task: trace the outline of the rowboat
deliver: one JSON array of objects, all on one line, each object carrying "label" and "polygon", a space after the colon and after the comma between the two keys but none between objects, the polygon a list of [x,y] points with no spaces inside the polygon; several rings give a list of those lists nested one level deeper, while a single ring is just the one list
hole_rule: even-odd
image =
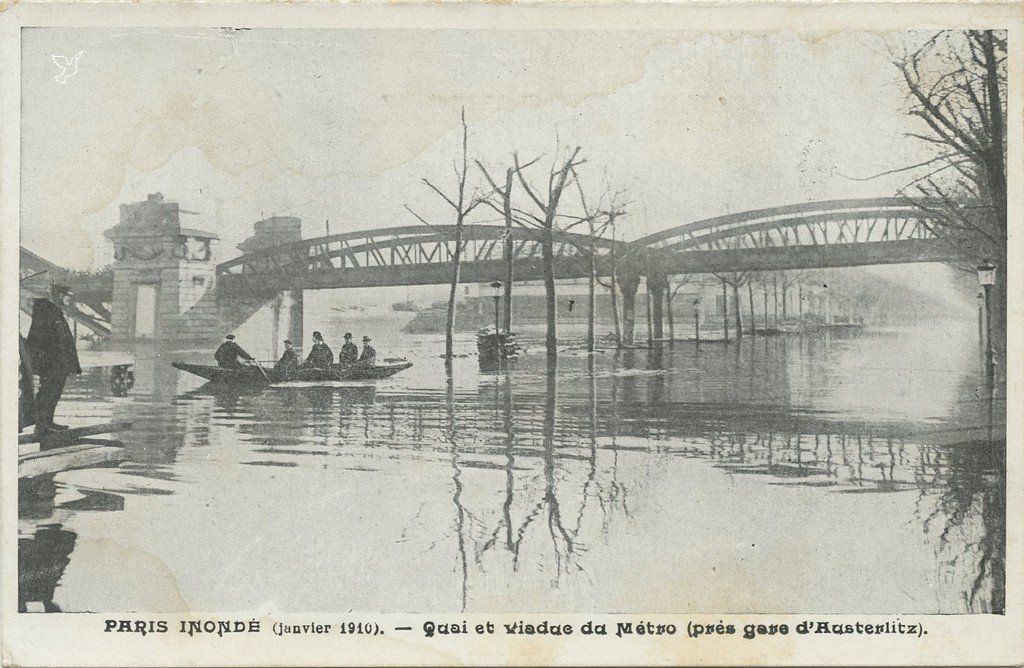
[{"label": "rowboat", "polygon": [[254,365],[235,368],[226,368],[218,366],[173,362],[173,367],[206,379],[212,383],[240,385],[262,385],[295,381],[308,382],[381,380],[388,378],[412,366],[412,362],[401,362],[370,365],[358,363],[350,364],[335,364],[323,369],[300,369],[293,373],[285,374],[271,367]]}]

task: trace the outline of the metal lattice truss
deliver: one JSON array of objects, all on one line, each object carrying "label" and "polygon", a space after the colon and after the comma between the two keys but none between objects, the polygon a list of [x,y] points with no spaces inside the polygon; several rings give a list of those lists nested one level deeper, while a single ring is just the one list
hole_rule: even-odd
[{"label": "metal lattice truss", "polygon": [[904,198],[878,198],[874,199],[840,200],[808,203],[722,216],[680,226],[638,239],[636,243],[670,252],[779,248],[799,246],[819,246],[938,239],[936,231],[938,216],[925,210]]},{"label": "metal lattice truss", "polygon": [[[447,266],[455,254],[455,226],[408,226],[338,234],[290,243],[274,248],[257,251],[218,265],[217,272],[222,275],[290,275],[359,269],[414,267],[429,265]],[[505,228],[489,225],[464,225],[463,230],[463,262],[470,263],[504,260]],[[608,255],[612,248],[618,246],[625,250],[628,244],[573,233],[557,232],[554,241],[555,257],[561,259],[589,257],[591,247],[598,256]],[[517,260],[539,260],[541,256],[541,230],[516,227],[511,230],[513,257]]]},{"label": "metal lattice truss", "polygon": [[[947,261],[955,250],[937,232],[942,222],[938,206],[934,210],[903,198],[878,198],[807,203],[718,217],[672,228],[631,242],[624,242],[559,231],[554,236],[556,278],[581,278],[588,274],[590,252],[594,252],[598,274],[608,275],[613,263],[624,273],[649,273],[655,258],[663,273],[699,273],[913,262]],[[252,252],[218,266],[217,273],[234,285],[316,288],[445,283],[455,248],[455,226],[409,226],[329,235]],[[491,225],[466,225],[463,229],[463,277],[467,282],[491,280],[499,274],[505,251],[505,228]],[[536,280],[543,277],[541,262],[543,230],[517,227],[510,231],[517,280]]]}]

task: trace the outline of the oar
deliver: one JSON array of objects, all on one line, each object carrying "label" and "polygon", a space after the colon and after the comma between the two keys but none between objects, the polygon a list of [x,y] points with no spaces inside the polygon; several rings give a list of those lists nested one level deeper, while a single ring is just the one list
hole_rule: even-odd
[{"label": "oar", "polygon": [[251,361],[251,364],[257,368],[261,373],[269,385],[272,384],[268,376],[262,366],[254,361]]}]

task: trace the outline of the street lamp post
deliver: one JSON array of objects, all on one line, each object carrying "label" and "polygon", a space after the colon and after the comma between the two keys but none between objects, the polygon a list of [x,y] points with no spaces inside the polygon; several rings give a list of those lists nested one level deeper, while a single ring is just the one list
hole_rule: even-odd
[{"label": "street lamp post", "polygon": [[979,351],[984,351],[985,339],[984,325],[985,311],[984,301],[985,297],[984,292],[978,292],[977,297],[978,308],[977,325],[979,341]]},{"label": "street lamp post", "polygon": [[501,295],[500,290],[503,284],[499,281],[494,281],[489,286],[495,290],[493,297],[494,303],[495,332],[496,338],[500,330],[499,326],[500,318],[500,303]]},{"label": "street lamp post", "polygon": [[695,326],[695,335],[696,343],[700,343],[700,326],[699,309],[700,301],[698,297],[693,300],[693,310]]},{"label": "street lamp post", "polygon": [[996,267],[986,259],[977,269],[979,283],[982,287],[984,295],[985,327],[984,334],[987,372],[991,379],[994,375],[994,351],[991,338],[992,333],[991,310],[991,290],[996,278]]},{"label": "street lamp post", "polygon": [[991,301],[991,289],[995,282],[996,272],[996,267],[986,259],[981,265],[977,267],[978,280],[984,291],[986,380],[988,400],[988,439],[991,456],[995,459],[993,434],[994,420],[995,387],[994,350],[992,342]]}]

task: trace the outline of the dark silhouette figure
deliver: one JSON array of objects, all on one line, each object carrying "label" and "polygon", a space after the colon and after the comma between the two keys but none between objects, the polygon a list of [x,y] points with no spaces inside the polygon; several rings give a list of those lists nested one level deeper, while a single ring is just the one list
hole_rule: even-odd
[{"label": "dark silhouette figure", "polygon": [[370,344],[371,338],[368,336],[364,336],[362,340],[363,342],[363,349],[358,362],[369,365],[374,365],[376,358],[376,351]]},{"label": "dark silhouette figure", "polygon": [[275,364],[275,370],[287,377],[299,370],[300,362],[291,340],[284,340],[285,350],[281,357]]},{"label": "dark silhouette figure", "polygon": [[[31,326],[26,341],[31,359],[32,369],[39,377],[39,388],[34,401],[36,432],[45,433],[68,428],[54,423],[54,413],[64,389],[68,374],[81,374],[75,339],[60,307],[49,299],[40,298],[34,301]],[[62,287],[54,287],[54,294],[64,302],[70,298],[69,290]]]},{"label": "dark silhouette figure", "polygon": [[313,368],[324,369],[330,367],[334,362],[334,353],[324,340],[322,334],[318,331],[314,331],[313,336],[314,342],[312,348],[305,361],[303,366],[307,368]]},{"label": "dark silhouette figure", "polygon": [[238,359],[240,358],[247,361],[253,361],[252,356],[248,353],[238,344],[234,340],[236,336],[229,334],[226,339],[217,349],[214,354],[214,357],[220,367],[225,368],[238,368],[244,365]]},{"label": "dark silhouette figure", "polygon": [[345,342],[341,349],[339,356],[339,363],[346,364],[350,364],[356,362],[359,357],[359,353],[358,346],[352,342],[352,334],[348,332],[344,336]]},{"label": "dark silhouette figure", "polygon": [[19,335],[19,431],[35,423],[34,405],[35,391],[35,386],[30,355],[24,338]]}]

